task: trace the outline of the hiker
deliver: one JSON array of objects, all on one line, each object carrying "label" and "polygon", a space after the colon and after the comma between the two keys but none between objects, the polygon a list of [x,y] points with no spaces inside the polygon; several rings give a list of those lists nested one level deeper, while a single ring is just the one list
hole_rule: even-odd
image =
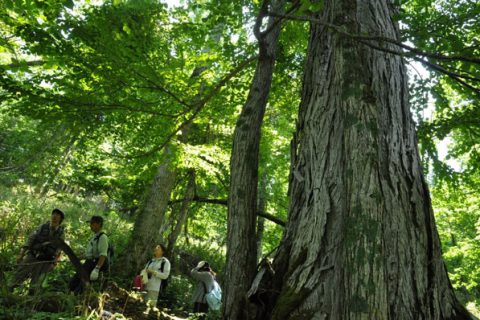
[{"label": "hiker", "polygon": [[53,269],[60,257],[60,251],[52,242],[57,239],[64,240],[64,227],[60,224],[64,221],[65,214],[59,209],[56,208],[52,210],[50,221],[39,226],[29,237],[26,245],[22,247],[17,258],[17,268],[15,273],[13,283],[8,287],[12,290],[30,277],[30,284],[29,293],[34,294],[45,278],[47,272]]},{"label": "hiker", "polygon": [[148,262],[144,268],[141,273],[143,274],[147,274],[148,279],[145,288],[147,292],[145,298],[149,306],[155,307],[159,296],[159,293],[165,288],[166,280],[169,276],[170,272],[170,263],[168,259],[163,256],[166,250],[165,245],[159,244],[154,247],[153,254],[153,258]]},{"label": "hiker", "polygon": [[[85,255],[86,259],[82,266],[86,273],[89,274],[90,281],[96,281],[99,277],[99,272],[108,272],[108,263],[107,261],[109,242],[108,236],[102,231],[104,219],[100,216],[92,216],[88,222],[90,223],[90,228],[94,235],[89,241],[86,248]],[[81,280],[80,276],[77,272],[71,280],[69,286],[70,291],[76,294],[82,293],[84,289],[84,286]]]},{"label": "hiker", "polygon": [[[195,268],[191,269],[191,275],[197,282],[195,290],[193,294],[192,299],[194,305],[193,310],[194,313],[208,313],[209,307],[205,295],[213,289],[215,273],[211,269],[209,264],[205,261],[200,261]],[[205,317],[203,316],[198,319],[205,319]]]}]

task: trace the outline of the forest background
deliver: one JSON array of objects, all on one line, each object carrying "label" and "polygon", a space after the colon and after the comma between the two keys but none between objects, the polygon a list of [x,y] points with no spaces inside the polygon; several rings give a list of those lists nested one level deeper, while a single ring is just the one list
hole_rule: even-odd
[{"label": "forest background", "polygon": [[[106,229],[116,247],[117,282],[128,289],[131,278],[147,260],[152,240],[166,243],[174,267],[172,289],[174,309],[186,309],[191,284],[186,271],[200,260],[208,260],[219,273],[220,283],[224,272],[227,235],[227,208],[230,186],[230,160],[235,126],[247,97],[258,57],[258,46],[254,31],[262,3],[258,1],[182,1],[176,5],[150,0],[122,1],[5,1],[0,4],[0,226],[3,230],[0,255],[2,282],[11,279],[16,255],[25,238],[37,225],[47,220],[53,207],[64,209],[67,239],[74,250],[80,253],[90,234],[84,222],[93,214],[106,217]],[[479,78],[480,28],[478,22],[480,4],[474,1],[411,0],[396,3],[402,33],[403,57],[409,64],[410,103],[415,120],[424,173],[428,181],[445,262],[458,298],[476,315],[480,301],[480,200],[477,191],[480,183],[478,142],[480,133]],[[258,217],[257,226],[258,260],[272,252],[280,244],[289,204],[287,196],[290,173],[290,145],[296,126],[310,24],[302,18],[322,9],[322,1],[292,1],[292,18],[284,21],[280,35],[272,84],[261,131],[258,178]],[[45,294],[60,295],[74,269],[65,259],[49,276]],[[31,301],[4,291],[0,298],[19,319],[30,311],[13,302],[30,305]],[[77,300],[68,298],[60,309],[67,316],[78,315]]]}]

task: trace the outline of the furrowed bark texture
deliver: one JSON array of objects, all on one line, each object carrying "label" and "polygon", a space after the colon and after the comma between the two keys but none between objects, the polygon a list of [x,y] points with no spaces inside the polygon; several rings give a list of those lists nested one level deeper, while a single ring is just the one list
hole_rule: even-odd
[{"label": "furrowed bark texture", "polygon": [[165,221],[165,214],[173,187],[175,180],[175,172],[170,168],[167,158],[164,164],[160,165],[148,192],[143,205],[135,221],[134,228],[128,246],[127,254],[123,257],[124,263],[117,264],[122,267],[121,273],[125,273],[138,272],[145,264],[151,255],[154,245],[163,239],[162,231]]},{"label": "furrowed bark texture", "polygon": [[178,214],[177,221],[174,228],[168,237],[168,244],[167,249],[166,256],[173,258],[172,255],[175,245],[182,228],[186,221],[188,216],[190,206],[195,195],[195,169],[190,169],[188,173],[188,179],[187,186],[185,192],[185,196],[182,202],[182,205],[179,213]]},{"label": "furrowed bark texture", "polygon": [[[257,212],[265,212],[266,210],[267,181],[267,177],[265,173],[263,173],[260,178],[258,190],[258,201]],[[257,252],[257,264],[261,260],[263,255],[262,250],[263,236],[265,228],[265,219],[258,214],[257,221],[257,230],[256,234]]]},{"label": "furrowed bark texture", "polygon": [[[230,166],[231,174],[227,223],[227,253],[225,279],[225,294],[223,314],[223,319],[238,320],[248,319],[248,308],[246,294],[255,275],[257,258],[256,235],[257,192],[258,174],[258,158],[261,133],[261,127],[271,84],[275,59],[275,54],[281,24],[279,23],[259,41],[260,53],[258,62],[247,99],[237,122],[234,134],[233,147]],[[283,7],[283,0],[275,2]]]},{"label": "furrowed bark texture", "polygon": [[[369,48],[318,25],[312,25],[311,35],[299,116],[297,149],[290,188],[291,200],[288,223],[281,246],[274,262],[273,294],[269,313],[262,319],[468,319],[469,315],[456,300],[443,263],[428,190],[421,171],[414,126],[409,108],[406,71],[401,57]],[[325,0],[325,6],[319,18],[343,27],[351,33],[377,35],[398,39],[398,31],[386,0]]]}]

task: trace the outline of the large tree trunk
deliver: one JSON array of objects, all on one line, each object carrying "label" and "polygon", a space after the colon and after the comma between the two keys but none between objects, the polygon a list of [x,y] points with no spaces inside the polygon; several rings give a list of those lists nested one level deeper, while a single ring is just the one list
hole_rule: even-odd
[{"label": "large tree trunk", "polygon": [[183,201],[181,207],[180,211],[177,216],[177,220],[175,226],[172,231],[168,237],[168,243],[166,256],[171,257],[171,263],[173,258],[172,253],[179,235],[180,235],[181,229],[185,223],[187,219],[189,208],[195,195],[195,169],[190,169],[188,173],[188,180]]},{"label": "large tree trunk", "polygon": [[[275,55],[281,23],[277,24],[264,35],[260,35],[261,20],[267,8],[265,3],[256,26],[256,34],[259,41],[260,52],[258,62],[247,100],[238,119],[234,134],[233,147],[230,166],[231,174],[228,208],[227,229],[227,256],[225,278],[225,294],[223,315],[224,319],[239,320],[244,320],[248,318],[248,309],[246,297],[246,293],[256,272],[256,222],[257,200],[258,165],[259,146],[261,134],[261,127],[271,83],[275,59]],[[278,5],[273,9],[278,12],[283,6],[283,0],[275,1]],[[273,19],[269,19],[269,27]]]},{"label": "large tree trunk", "polygon": [[[441,255],[440,241],[436,229],[427,186],[424,180],[418,155],[414,124],[409,109],[406,71],[401,57],[370,48],[317,24],[312,25],[298,128],[298,147],[290,187],[291,200],[287,227],[273,266],[275,273],[271,281],[269,307],[264,319],[468,319],[469,315],[455,298]],[[376,35],[399,39],[397,28],[387,0],[325,0],[324,9],[318,18],[340,26],[350,33]]]},{"label": "large tree trunk", "polygon": [[165,213],[167,208],[171,193],[174,187],[175,177],[175,171],[171,168],[167,156],[164,163],[158,167],[157,172],[151,185],[148,191],[143,205],[139,213],[136,218],[133,231],[129,241],[127,253],[122,259],[121,263],[115,264],[121,266],[123,273],[127,273],[138,272],[145,264],[148,259],[153,253],[153,249],[154,245],[163,240],[163,228],[165,224]]}]

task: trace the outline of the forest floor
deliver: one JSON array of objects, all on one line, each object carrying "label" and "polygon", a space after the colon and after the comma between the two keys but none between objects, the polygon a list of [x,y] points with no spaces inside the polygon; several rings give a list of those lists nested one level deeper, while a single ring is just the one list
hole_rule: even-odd
[{"label": "forest floor", "polygon": [[[142,298],[142,294],[138,292],[126,290],[120,287],[115,282],[111,282],[103,293],[99,293],[93,289],[87,289],[83,295],[76,297],[72,295],[61,292],[53,292],[43,293],[37,296],[33,296],[26,294],[10,294],[2,295],[0,306],[0,320],[35,319],[85,319],[118,320],[122,319],[143,320],[174,320],[191,319],[191,315],[187,311],[167,298],[159,300],[158,308],[148,308],[145,302]],[[73,305],[67,301],[76,301]]]},{"label": "forest floor", "polygon": [[102,306],[97,310],[101,310],[102,319],[114,319],[118,316],[133,320],[142,319],[166,319],[171,320],[184,319],[188,319],[189,315],[188,312],[181,310],[177,310],[168,308],[169,302],[168,300],[159,300],[159,309],[149,309],[143,300],[137,296],[133,295],[128,291],[120,287],[114,283],[111,283],[108,287],[103,297],[98,300]]}]

